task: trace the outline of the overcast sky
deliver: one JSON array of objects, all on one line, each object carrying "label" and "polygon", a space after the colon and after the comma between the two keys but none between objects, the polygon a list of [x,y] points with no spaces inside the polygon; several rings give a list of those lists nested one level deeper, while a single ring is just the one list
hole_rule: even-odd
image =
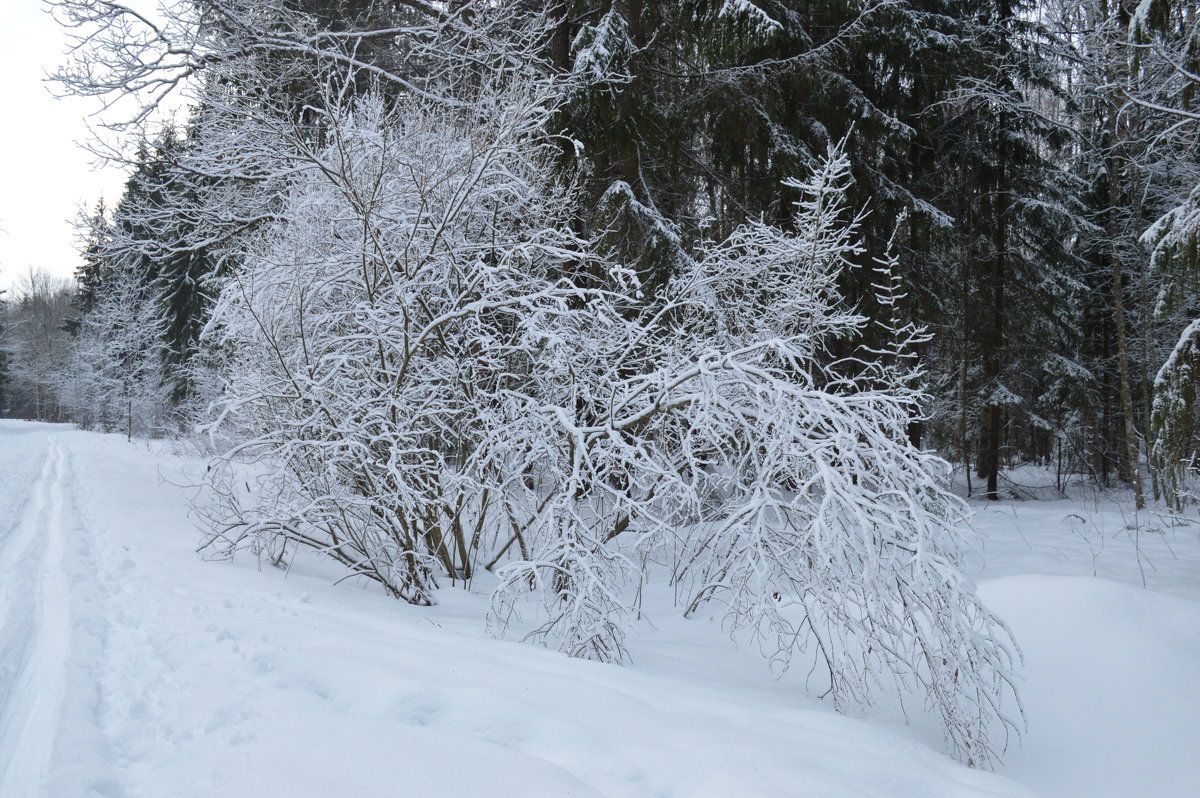
[{"label": "overcast sky", "polygon": [[110,204],[119,197],[125,173],[113,167],[95,168],[92,156],[76,144],[88,137],[85,117],[98,108],[98,100],[74,98],[55,100],[43,78],[66,60],[66,38],[46,10],[42,0],[0,0],[0,149],[4,163],[0,185],[0,288],[10,287],[31,267],[70,277],[79,262],[72,222],[81,206],[91,210],[102,194]]}]

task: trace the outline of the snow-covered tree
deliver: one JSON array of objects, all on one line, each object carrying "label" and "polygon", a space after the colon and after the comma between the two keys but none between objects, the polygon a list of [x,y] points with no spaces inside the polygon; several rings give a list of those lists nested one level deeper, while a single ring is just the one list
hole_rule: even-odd
[{"label": "snow-covered tree", "polygon": [[164,372],[164,331],[160,315],[159,298],[137,269],[119,263],[107,271],[104,282],[96,293],[91,310],[80,318],[71,348],[70,358],[57,381],[59,399],[71,420],[85,428],[123,432],[128,437],[162,435],[170,426],[170,384]]},{"label": "snow-covered tree", "polygon": [[4,359],[7,369],[7,410],[11,415],[43,421],[63,421],[63,409],[59,402],[57,387],[60,376],[69,357],[69,335],[66,329],[71,319],[75,292],[71,282],[32,268],[19,279],[5,310],[4,335],[0,343],[5,349]]},{"label": "snow-covered tree", "polygon": [[467,578],[475,566],[492,474],[475,461],[480,436],[496,428],[497,397],[518,383],[530,354],[522,347],[527,314],[563,312],[584,297],[563,274],[581,256],[572,238],[562,232],[569,203],[552,179],[542,132],[553,109],[554,85],[538,77],[533,59],[473,81],[470,104],[416,96],[392,101],[376,94],[352,100],[326,123],[325,146],[315,147],[291,181],[279,222],[263,230],[246,249],[241,264],[222,285],[211,333],[230,356],[228,386],[218,405],[218,430],[243,440],[235,452],[273,463],[262,505],[245,509],[232,521],[238,535],[267,533],[314,545],[408,601],[430,603],[434,571]]},{"label": "snow-covered tree", "polygon": [[1166,172],[1167,209],[1147,228],[1141,240],[1151,250],[1151,267],[1157,279],[1156,317],[1169,329],[1171,339],[1154,381],[1151,429],[1154,436],[1150,460],[1168,504],[1180,510],[1186,497],[1194,496],[1197,465],[1200,460],[1200,410],[1195,401],[1200,325],[1200,294],[1195,290],[1200,269],[1200,174],[1194,153],[1196,129],[1200,116],[1194,109],[1196,92],[1200,79],[1196,55],[1200,37],[1200,27],[1193,4],[1159,0],[1142,0],[1128,19],[1128,35],[1133,55],[1132,104],[1155,117],[1154,139],[1142,168]]},{"label": "snow-covered tree", "polygon": [[1200,463],[1200,405],[1197,401],[1196,392],[1200,377],[1200,318],[1183,330],[1174,349],[1159,371],[1155,382],[1154,411],[1153,419],[1157,435],[1153,461],[1159,470],[1164,498],[1171,507],[1181,511],[1185,499],[1196,497],[1195,473]]}]

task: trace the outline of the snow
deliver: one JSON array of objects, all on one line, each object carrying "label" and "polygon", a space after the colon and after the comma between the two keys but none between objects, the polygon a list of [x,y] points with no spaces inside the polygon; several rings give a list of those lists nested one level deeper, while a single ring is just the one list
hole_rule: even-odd
[{"label": "snow", "polygon": [[1050,795],[1084,795],[1097,798],[1139,795],[1186,796],[1200,794],[1200,761],[1194,754],[1200,734],[1200,694],[1195,683],[1200,657],[1200,614],[1195,603],[1099,578],[1026,575],[994,580],[986,584],[983,598],[1009,622],[1027,651],[1024,698],[1028,705],[1030,730],[1037,735],[1009,757],[1006,772]]},{"label": "snow", "polygon": [[886,705],[859,719],[836,715],[807,688],[799,669],[774,679],[753,645],[732,646],[725,631],[703,619],[655,621],[630,640],[631,664],[623,667],[580,661],[530,645],[491,639],[481,629],[487,597],[445,587],[434,608],[413,608],[351,582],[333,583],[340,573],[324,562],[299,558],[288,573],[244,557],[229,563],[204,562],[194,552],[200,537],[185,502],[204,465],[161,444],[139,444],[59,426],[0,421],[0,797],[268,796],[646,796],[1192,796],[1200,793],[1200,690],[1195,685],[1200,648],[1200,527],[1149,513],[1136,516],[1118,499],[1102,496],[975,505],[985,546],[974,564],[984,600],[1010,623],[1027,656],[1022,691],[1030,729],[996,774],[964,769],[942,752],[936,722],[911,709],[911,725]]},{"label": "snow", "polygon": [[725,0],[717,15],[721,18],[737,19],[744,18],[748,19],[752,25],[764,33],[781,31],[783,27],[780,22],[774,19],[762,9],[749,0]]},{"label": "snow", "polygon": [[1129,503],[1094,494],[1074,500],[1009,502],[977,506],[976,524],[984,537],[982,598],[1010,624],[1027,657],[1022,692],[1030,730],[1024,745],[1010,753],[1002,772],[1049,796],[1192,796],[1200,794],[1200,760],[1194,754],[1200,735],[1200,688],[1196,687],[1200,648],[1200,525],[1155,512],[1134,513]]}]

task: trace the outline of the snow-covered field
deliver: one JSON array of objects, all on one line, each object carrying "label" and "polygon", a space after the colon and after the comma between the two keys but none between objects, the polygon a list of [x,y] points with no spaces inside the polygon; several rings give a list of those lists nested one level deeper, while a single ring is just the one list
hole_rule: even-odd
[{"label": "snow-covered field", "polygon": [[1200,788],[1200,528],[1103,500],[1005,502],[977,508],[984,544],[976,569],[985,600],[1011,624],[1026,655],[1022,692],[1030,730],[996,774],[968,770],[945,756],[933,721],[881,707],[864,719],[843,718],[808,693],[801,672],[774,678],[752,645],[735,648],[719,627],[660,613],[632,641],[630,666],[597,665],[482,633],[484,597],[446,588],[434,609],[414,609],[351,582],[333,584],[337,571],[305,557],[287,573],[244,558],[231,563],[204,562],[194,553],[199,535],[186,510],[187,484],[203,466],[155,447],[49,425],[0,421],[0,797],[397,796],[645,797],[860,796],[1197,796]]}]

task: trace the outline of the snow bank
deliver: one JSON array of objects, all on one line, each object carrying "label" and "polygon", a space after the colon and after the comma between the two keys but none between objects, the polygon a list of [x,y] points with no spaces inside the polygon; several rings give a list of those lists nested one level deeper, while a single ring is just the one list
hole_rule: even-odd
[{"label": "snow bank", "polygon": [[980,588],[985,601],[1010,623],[1027,656],[1023,693],[1030,730],[1023,746],[1009,755],[1004,773],[1032,785],[1045,795],[1126,798],[1139,795],[1182,798],[1200,795],[1200,760],[1195,753],[1200,734],[1200,669],[1200,604],[1100,578],[1025,575],[987,581]]}]

